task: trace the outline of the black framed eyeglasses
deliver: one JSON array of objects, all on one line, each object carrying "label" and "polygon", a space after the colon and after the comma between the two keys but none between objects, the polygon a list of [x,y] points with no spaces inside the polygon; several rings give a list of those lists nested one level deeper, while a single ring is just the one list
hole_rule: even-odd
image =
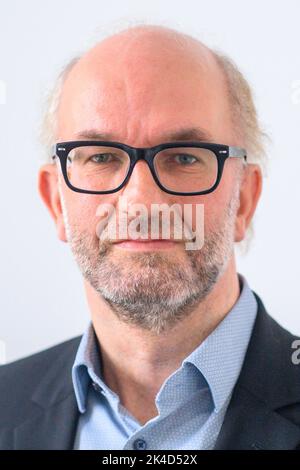
[{"label": "black framed eyeglasses", "polygon": [[76,192],[94,194],[105,194],[117,192],[126,185],[138,160],[145,160],[157,185],[165,192],[176,195],[198,195],[210,193],[216,189],[221,179],[225,162],[229,158],[239,158],[246,162],[247,158],[246,150],[238,147],[212,143],[189,141],[164,143],[150,148],[137,148],[117,142],[101,141],[92,141],[72,141],[57,143],[53,146],[53,159],[59,158],[64,179],[68,187]]}]

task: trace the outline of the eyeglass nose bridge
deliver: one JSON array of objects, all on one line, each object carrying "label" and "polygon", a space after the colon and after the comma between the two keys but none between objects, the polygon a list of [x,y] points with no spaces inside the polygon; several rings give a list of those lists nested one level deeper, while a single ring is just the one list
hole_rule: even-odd
[{"label": "eyeglass nose bridge", "polygon": [[133,153],[133,158],[135,161],[135,163],[140,160],[144,160],[148,163],[152,164],[153,158],[156,152],[155,151],[153,148],[133,148],[132,151],[133,149],[132,155]]},{"label": "eyeglass nose bridge", "polygon": [[156,180],[156,176],[154,170],[153,159],[156,153],[154,149],[150,148],[131,148],[130,151],[130,176],[135,166],[138,161],[145,161],[147,164],[155,180]]},{"label": "eyeglass nose bridge", "polygon": [[135,166],[138,161],[145,161],[147,164],[154,181],[161,189],[163,189],[156,174],[153,161],[154,157],[157,152],[155,148],[137,148],[131,147],[127,148],[130,158],[130,166],[127,175],[123,184],[127,184],[133,172]]}]

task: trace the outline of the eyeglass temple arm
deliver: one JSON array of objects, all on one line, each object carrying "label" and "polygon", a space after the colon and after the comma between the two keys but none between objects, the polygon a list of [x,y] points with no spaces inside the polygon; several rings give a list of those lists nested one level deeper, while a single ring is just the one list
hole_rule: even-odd
[{"label": "eyeglass temple arm", "polygon": [[52,160],[55,159],[56,155],[57,157],[56,150],[56,144],[53,144],[51,147],[51,158]]},{"label": "eyeglass temple arm", "polygon": [[229,147],[229,157],[235,157],[244,158],[245,162],[247,158],[247,153],[245,149],[240,147],[230,146]]}]

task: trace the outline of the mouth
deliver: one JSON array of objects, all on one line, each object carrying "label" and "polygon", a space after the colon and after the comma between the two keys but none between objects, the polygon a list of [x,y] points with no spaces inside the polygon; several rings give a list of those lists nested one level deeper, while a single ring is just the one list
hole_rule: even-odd
[{"label": "mouth", "polygon": [[138,239],[134,240],[130,239],[124,240],[118,240],[114,242],[114,246],[123,249],[128,249],[146,251],[150,251],[157,250],[174,248],[179,242],[169,239]]}]

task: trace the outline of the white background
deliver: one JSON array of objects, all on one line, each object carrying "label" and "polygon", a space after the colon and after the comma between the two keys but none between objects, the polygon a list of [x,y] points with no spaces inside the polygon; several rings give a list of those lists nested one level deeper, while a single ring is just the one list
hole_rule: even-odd
[{"label": "white background", "polygon": [[105,33],[113,33],[116,26],[138,21],[166,25],[191,34],[205,41],[208,45],[221,48],[235,60],[253,88],[260,119],[273,141],[268,149],[269,170],[264,182],[264,191],[255,220],[255,237],[249,252],[244,258],[238,257],[238,271],[246,276],[250,285],[262,298],[269,312],[280,323],[295,333],[300,334],[299,282],[300,204],[300,93],[292,87],[300,87],[300,0],[273,1],[195,0],[108,1],[98,0],[44,0],[0,0],[0,69],[1,229],[1,253],[0,340],[5,342],[7,362],[40,350],[83,332],[90,318],[79,271],[72,258],[68,245],[58,241],[54,225],[37,192],[37,174],[41,152],[37,136],[44,94],[65,62],[92,44]]}]

